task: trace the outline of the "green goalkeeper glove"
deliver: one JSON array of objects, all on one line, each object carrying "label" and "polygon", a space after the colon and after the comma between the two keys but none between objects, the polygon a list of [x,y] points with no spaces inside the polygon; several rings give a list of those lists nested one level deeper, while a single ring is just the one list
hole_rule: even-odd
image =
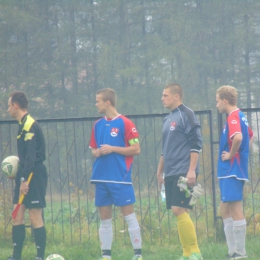
[{"label": "green goalkeeper glove", "polygon": [[180,191],[184,191],[185,193],[185,197],[187,197],[187,198],[191,196],[191,193],[189,189],[187,184],[188,180],[188,179],[182,176],[181,176],[178,181],[177,184],[177,185],[180,189]]}]

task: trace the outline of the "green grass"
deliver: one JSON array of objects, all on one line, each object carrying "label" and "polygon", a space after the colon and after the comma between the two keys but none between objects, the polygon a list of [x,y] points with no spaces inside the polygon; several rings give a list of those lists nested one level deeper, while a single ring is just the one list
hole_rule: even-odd
[{"label": "green grass", "polygon": [[[62,212],[59,203],[53,203],[52,212],[49,207],[45,209],[44,213],[47,235],[46,257],[51,254],[56,253],[63,255],[66,260],[97,260],[100,256],[100,246],[98,236],[99,218],[94,213],[96,209],[91,202],[88,209],[82,210],[81,219],[75,218],[78,209],[77,204],[62,203]],[[147,200],[142,200],[143,215],[148,206],[151,213],[151,218],[147,215],[140,220],[141,213],[139,207],[136,207],[137,216],[142,229],[143,249],[143,260],[172,260],[177,259],[182,253],[181,246],[178,240],[178,236],[176,226],[176,219],[171,213],[169,216],[165,214],[161,221],[158,220],[158,210],[154,204],[146,205]],[[224,259],[227,252],[227,248],[226,244],[223,240],[223,230],[221,218],[215,227],[212,219],[205,216],[204,211],[196,222],[197,234],[198,235],[200,248],[205,260]],[[113,260],[131,260],[133,256],[133,252],[126,226],[121,214],[120,210],[116,208],[113,216],[114,222],[113,224],[115,237],[112,250]],[[1,247],[0,254],[0,260],[6,260],[10,255],[12,251],[10,214],[3,215],[6,212],[12,212],[2,209],[0,200],[0,243]],[[260,244],[259,237],[260,231],[259,226],[260,214],[256,214],[247,228],[247,252],[249,256],[248,260],[260,260],[259,252]],[[30,229],[26,230],[27,236],[23,251],[23,260],[33,260],[37,251],[31,237]],[[249,207],[249,212],[245,211],[247,216],[251,216],[252,214]],[[194,212],[191,212],[191,217],[195,220]],[[164,212],[163,208],[159,211],[160,215]],[[92,219],[92,223],[88,223],[88,219]],[[255,230],[256,238],[252,237]]]},{"label": "green grass", "polygon": [[[56,253],[61,254],[67,260],[97,260],[100,256],[100,249],[98,241],[87,242],[83,242],[73,245],[60,243],[49,241],[48,240],[46,250],[46,258],[49,254]],[[151,241],[143,241],[143,260],[170,260],[177,259],[181,254],[181,247],[179,242],[171,244],[172,245],[166,243],[161,246],[159,241],[149,242]],[[200,241],[200,248],[205,260],[224,259],[227,252],[227,247],[225,242],[204,242]],[[123,260],[127,259],[131,260],[133,256],[133,251],[128,238],[128,241],[117,240],[113,244],[112,253],[113,251],[113,260]],[[247,252],[250,260],[260,260],[259,251],[260,242],[258,238],[247,237]],[[23,251],[23,259],[25,260],[34,259],[36,250],[31,237],[27,237]],[[6,242],[4,241],[0,241],[1,245],[0,255],[0,259],[3,260],[7,259],[10,255],[12,246],[10,241]]]}]

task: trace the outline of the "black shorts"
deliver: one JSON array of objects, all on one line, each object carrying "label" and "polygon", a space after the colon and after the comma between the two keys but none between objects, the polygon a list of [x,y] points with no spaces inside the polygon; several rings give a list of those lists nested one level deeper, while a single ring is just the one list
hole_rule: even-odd
[{"label": "black shorts", "polygon": [[[34,168],[34,170],[32,178],[29,185],[29,190],[24,199],[23,204],[24,204],[26,208],[30,209],[37,208],[46,208],[45,194],[46,196],[47,182],[48,179],[46,167],[41,163],[37,163]],[[19,199],[20,191],[20,187],[21,169],[20,169],[17,174],[15,181],[15,187],[14,191],[13,204],[17,204]]]},{"label": "black shorts", "polygon": [[176,206],[174,207],[179,207],[187,209],[192,209],[192,205],[191,207],[189,204],[191,198],[190,197],[188,198],[185,197],[185,192],[181,192],[179,186],[178,188],[177,183],[178,181],[180,176],[186,177],[186,174],[179,174],[173,176],[165,177],[165,187],[166,199],[166,203],[167,209],[171,209],[171,207]]}]

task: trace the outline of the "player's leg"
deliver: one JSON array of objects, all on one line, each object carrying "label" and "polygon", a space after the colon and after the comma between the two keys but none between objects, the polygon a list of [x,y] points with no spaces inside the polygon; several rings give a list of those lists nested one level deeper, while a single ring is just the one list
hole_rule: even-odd
[{"label": "player's leg", "polygon": [[37,254],[36,259],[39,260],[44,260],[44,256],[46,245],[46,232],[42,216],[42,210],[41,208],[38,208],[34,209],[29,209],[29,216],[31,224],[33,228],[34,233],[35,243],[37,251]]},{"label": "player's leg", "polygon": [[230,207],[230,209],[233,219],[233,229],[235,244],[235,250],[238,255],[242,256],[246,256],[246,250],[245,246],[246,236],[246,221],[244,216],[243,211],[242,201],[234,201],[236,202],[231,202],[229,203]]},{"label": "player's leg", "polygon": [[109,190],[106,183],[97,183],[96,185],[95,196],[95,204],[98,209],[100,217],[99,239],[100,239],[102,255],[102,259],[111,259],[111,251],[113,238],[112,219],[112,206],[113,202],[110,195]]},{"label": "player's leg", "polygon": [[133,204],[129,205],[123,206],[122,205],[121,210],[124,216],[125,220],[128,225],[128,229],[131,241],[134,251],[134,258],[132,259],[142,259],[142,245],[141,232],[139,224],[135,214]]},{"label": "player's leg", "polygon": [[246,257],[245,243],[246,231],[246,221],[243,212],[242,200],[243,198],[243,191],[244,181],[240,181],[233,177],[229,178],[219,180],[221,194],[221,198],[222,202],[220,206],[220,210],[223,220],[224,224],[224,228],[230,255],[235,251],[235,253]]},{"label": "player's leg", "polygon": [[43,216],[43,210],[46,206],[45,198],[47,186],[47,174],[46,167],[41,163],[37,163],[36,165],[34,174],[31,180],[28,193],[25,198],[24,203],[26,207],[29,211],[29,215],[31,224],[34,230],[35,243],[37,251],[37,255],[35,259],[39,260],[43,260],[45,252],[46,244],[46,230],[44,225]]},{"label": "player's leg", "polygon": [[128,226],[128,229],[132,246],[133,246],[134,252],[134,260],[141,260],[142,258],[142,243],[140,227],[137,220],[136,216],[134,212],[134,207],[133,205],[135,201],[135,197],[134,190],[132,185],[124,184],[112,184],[111,187],[111,191],[113,195],[113,201],[114,205],[119,206],[121,209],[123,215]]},{"label": "player's leg", "polygon": [[[13,252],[11,257],[9,258],[10,260],[15,259],[21,259],[22,250],[25,237],[25,230],[24,219],[25,211],[26,209],[24,204],[22,204],[18,212],[16,217],[13,221],[12,226],[12,232],[13,248]],[[15,181],[14,195],[13,200],[14,208],[15,208],[18,202],[20,194],[20,176],[18,171]]]},{"label": "player's leg", "polygon": [[[12,257],[8,258],[11,260],[13,259],[16,260],[20,260],[21,258],[22,250],[25,237],[25,229],[24,220],[25,210],[26,210],[24,205],[23,204],[21,205],[16,217],[13,221],[12,232],[13,250]],[[14,209],[16,205],[15,203],[14,207]]]},{"label": "player's leg", "polygon": [[189,258],[190,259],[202,259],[198,245],[195,227],[188,213],[188,209],[192,209],[192,206],[189,205],[190,199],[185,197],[185,193],[181,191],[177,185],[180,175],[177,176],[165,177],[166,198],[167,208],[172,210],[173,214],[176,216],[177,220],[178,233],[183,250],[183,258],[185,259]]},{"label": "player's leg", "polygon": [[228,255],[231,256],[235,253],[235,243],[233,229],[233,219],[229,209],[229,203],[225,203],[221,202],[220,207],[220,211],[223,221],[224,227],[224,231],[228,247]]}]

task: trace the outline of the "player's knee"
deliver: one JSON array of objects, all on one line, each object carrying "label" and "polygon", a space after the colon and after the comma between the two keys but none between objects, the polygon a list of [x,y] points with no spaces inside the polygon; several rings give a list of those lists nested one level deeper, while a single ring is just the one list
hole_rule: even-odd
[{"label": "player's knee", "polygon": [[171,208],[173,213],[176,217],[184,213],[185,211],[186,213],[186,209],[184,208],[177,207],[173,207]]}]

